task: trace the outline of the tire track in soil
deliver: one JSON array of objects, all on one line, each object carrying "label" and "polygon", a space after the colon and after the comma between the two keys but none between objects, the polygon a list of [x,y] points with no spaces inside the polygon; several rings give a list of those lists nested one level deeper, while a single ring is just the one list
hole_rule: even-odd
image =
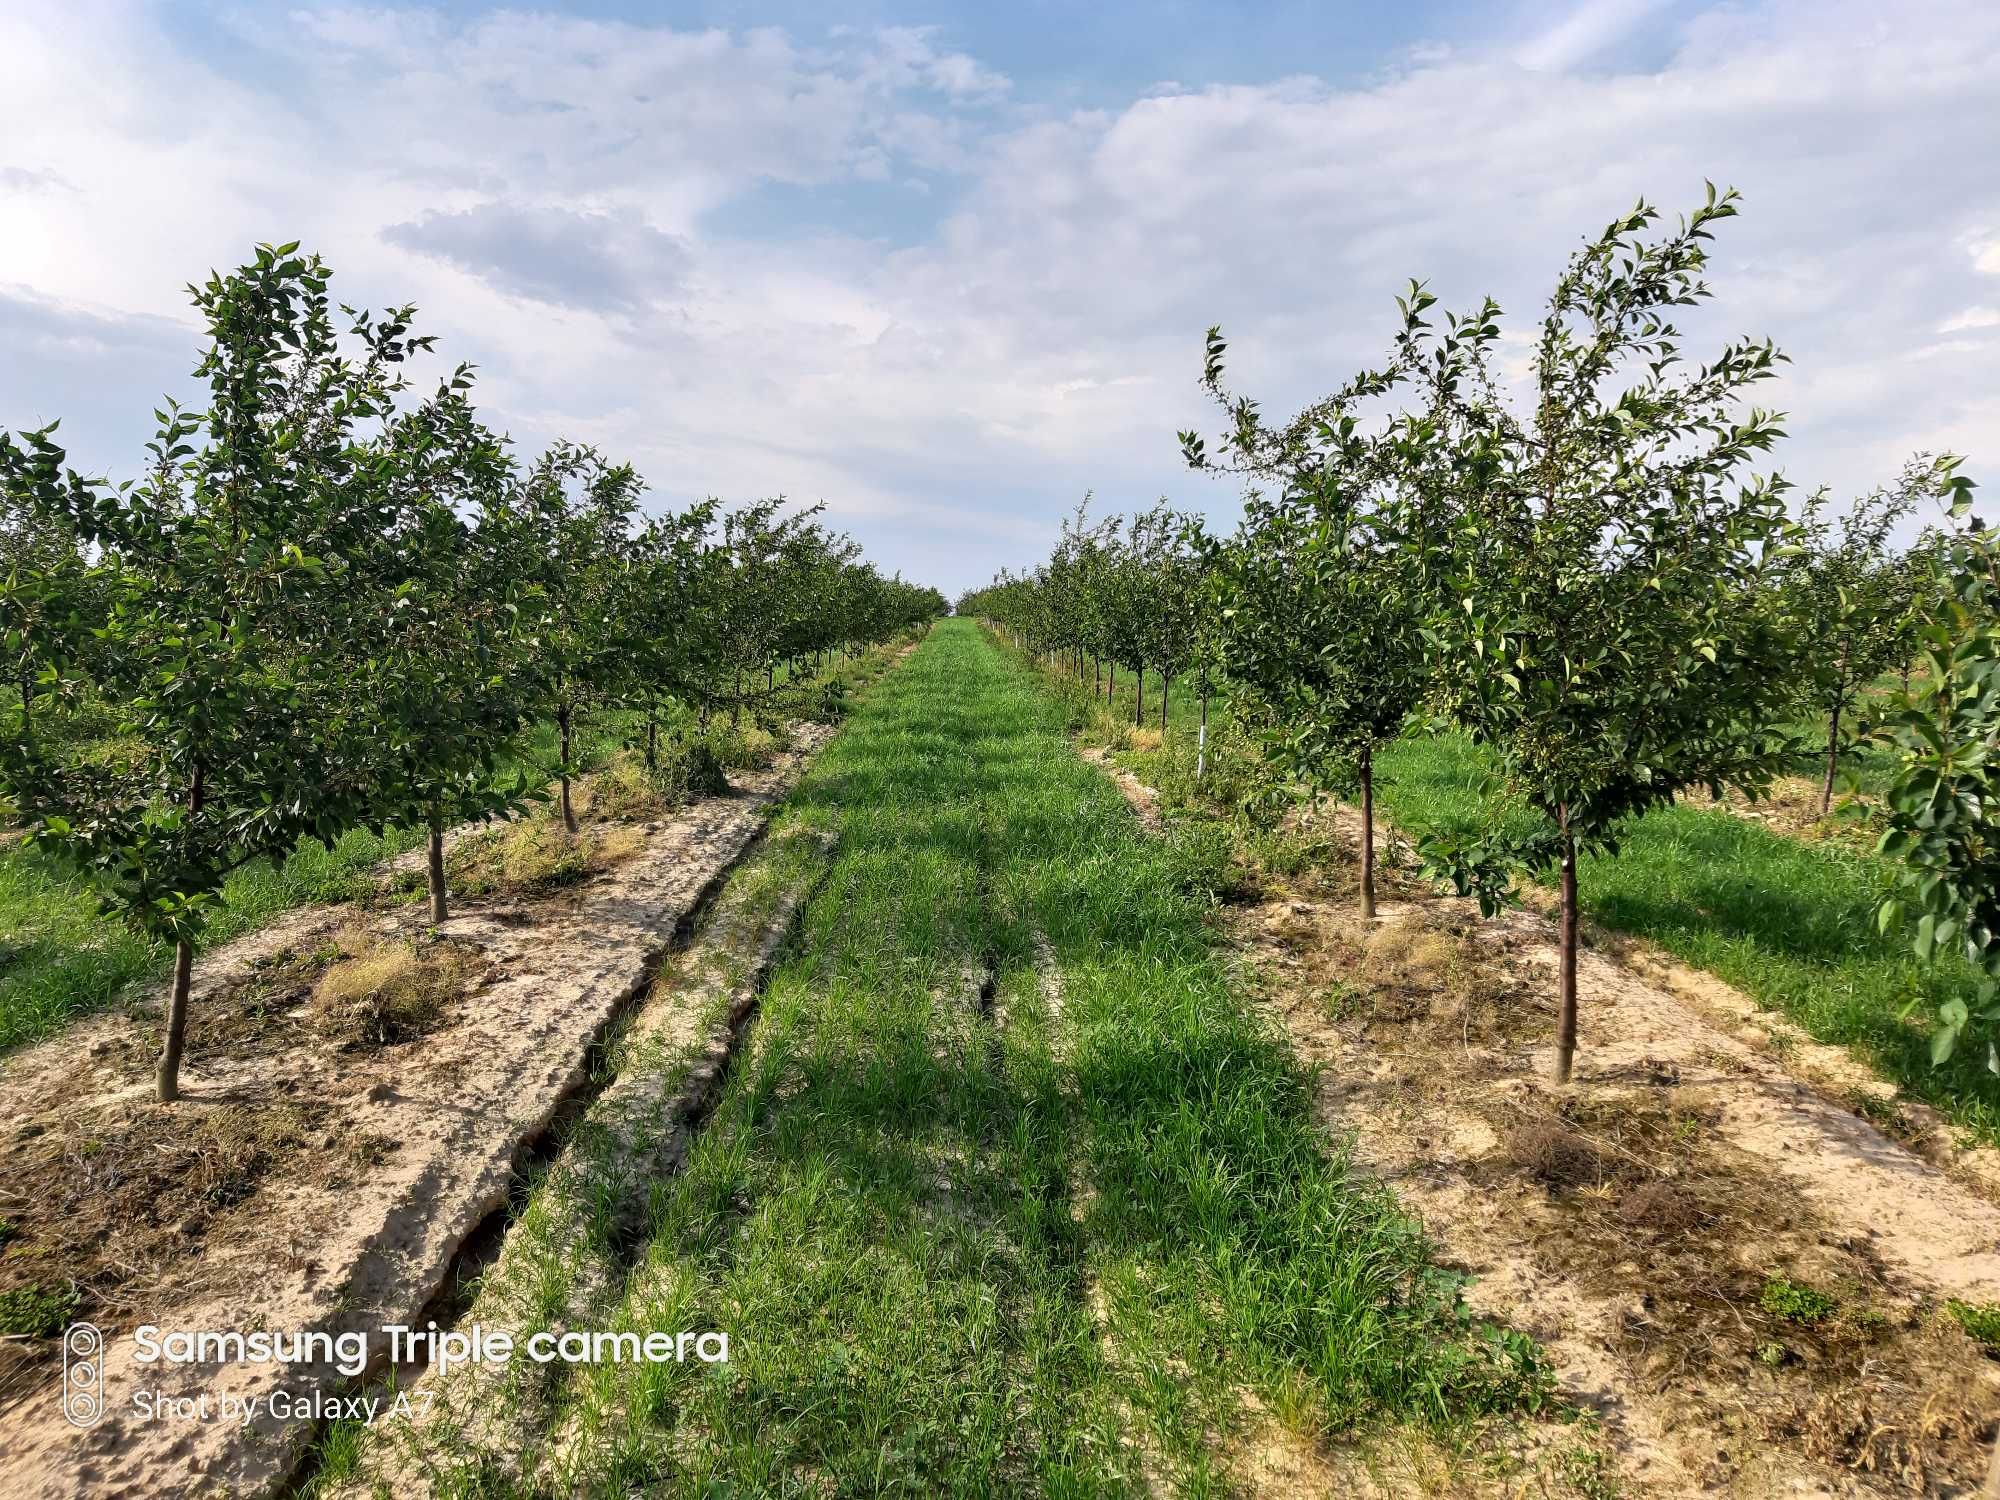
[{"label": "tire track in soil", "polygon": [[[679,1173],[730,1072],[765,987],[805,903],[824,875],[832,838],[808,832],[791,835],[817,846],[809,870],[787,884],[767,913],[755,894],[723,893],[692,940],[662,973],[613,1051],[618,1070],[581,1111],[524,1215],[509,1226],[469,1308],[439,1325],[442,1331],[466,1323],[511,1335],[518,1347],[532,1331],[588,1330],[629,1269],[653,1186]],[[379,1423],[366,1437],[370,1451],[354,1478],[329,1494],[363,1500],[383,1483],[398,1497],[450,1492],[461,1478],[450,1457],[478,1453],[480,1481],[559,1483],[563,1454],[581,1435],[551,1432],[551,1398],[565,1366],[534,1368],[517,1358],[504,1364],[398,1370],[395,1385],[427,1400],[423,1419]],[[567,1288],[559,1305],[550,1306],[545,1289],[555,1283]]]}]

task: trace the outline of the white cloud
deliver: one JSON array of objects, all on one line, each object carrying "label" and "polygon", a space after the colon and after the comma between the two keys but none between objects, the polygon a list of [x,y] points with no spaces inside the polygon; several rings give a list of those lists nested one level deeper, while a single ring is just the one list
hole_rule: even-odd
[{"label": "white cloud", "polygon": [[[1974,337],[2000,267],[2000,182],[1970,178],[1937,140],[2000,141],[2000,12],[1978,0],[1927,0],[1886,23],[1875,8],[1787,1],[1676,18],[1667,51],[1644,72],[1570,71],[1661,13],[1607,0],[1538,35],[1478,53],[1413,48],[1391,72],[1349,88],[1308,77],[1198,89],[1162,84],[1108,108],[1059,113],[1017,102],[1007,80],[927,30],[839,31],[816,43],[772,30],[685,31],[512,12],[465,24],[408,12],[324,11],[247,22],[242,47],[270,61],[271,78],[221,75],[191,58],[143,12],[101,7],[79,22],[0,16],[0,140],[76,188],[11,200],[0,284],[184,322],[180,284],[264,239],[301,238],[335,264],[340,296],[373,305],[414,300],[446,356],[480,363],[483,402],[526,445],[570,433],[634,458],[665,501],[706,493],[825,497],[882,558],[955,587],[1028,556],[1085,487],[1119,507],[1162,493],[1226,512],[1232,494],[1179,472],[1173,430],[1214,420],[1196,384],[1203,328],[1220,320],[1231,338],[1231,379],[1274,411],[1308,401],[1384,350],[1403,280],[1425,276],[1452,308],[1493,293],[1508,313],[1503,368],[1520,373],[1534,316],[1568,250],[1643,193],[1675,212],[1698,200],[1704,176],[1745,189],[1746,213],[1716,236],[1713,303],[1685,319],[1696,357],[1735,332],[1770,333],[1797,361],[1768,399],[1792,411],[1780,459],[1796,481],[1866,489],[1922,445],[1970,451],[1975,477],[1999,443],[2000,340]],[[807,220],[762,234],[728,230],[736,208],[775,192],[798,214],[860,192],[924,216],[885,242]],[[131,467],[157,392],[157,362],[106,359],[95,400],[130,412],[127,446],[93,462]],[[0,427],[44,411],[33,354],[0,373]]]},{"label": "white cloud", "polygon": [[2000,327],[2000,308],[1988,306],[1975,306],[1964,310],[1938,325],[1938,333],[1944,334]]}]

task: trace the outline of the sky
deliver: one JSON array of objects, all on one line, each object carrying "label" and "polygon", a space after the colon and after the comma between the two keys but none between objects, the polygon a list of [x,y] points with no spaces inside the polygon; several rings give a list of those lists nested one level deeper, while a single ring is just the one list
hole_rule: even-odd
[{"label": "sky", "polygon": [[1742,190],[1743,214],[1717,231],[1709,303],[1682,322],[1697,358],[1739,334],[1770,335],[1793,361],[1758,399],[1788,414],[1773,466],[1798,486],[1854,495],[1890,480],[1913,451],[1952,451],[2000,494],[2000,3],[1978,0],[1350,4],[1126,3],[596,4],[557,9],[73,3],[0,7],[0,430],[60,423],[76,466],[117,479],[138,475],[162,394],[191,399],[201,336],[185,286],[248,259],[256,243],[298,240],[331,264],[337,297],[362,307],[412,303],[439,345],[418,381],[473,360],[483,414],[526,458],[563,436],[638,465],[654,509],[780,494],[825,506],[881,566],[955,593],[1041,557],[1086,491],[1101,514],[1169,500],[1229,523],[1239,498],[1228,482],[1185,470],[1174,433],[1219,425],[1198,384],[1204,329],[1224,325],[1233,385],[1279,415],[1312,401],[1387,351],[1402,286],[1422,277],[1450,308],[1493,296],[1504,309],[1503,371],[1521,377],[1544,300],[1572,249],[1642,197],[1673,216],[1700,203],[1706,179]]}]

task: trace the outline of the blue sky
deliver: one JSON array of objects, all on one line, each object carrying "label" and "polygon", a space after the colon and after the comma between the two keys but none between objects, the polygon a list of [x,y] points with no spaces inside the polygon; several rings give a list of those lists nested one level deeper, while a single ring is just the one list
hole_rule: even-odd
[{"label": "blue sky", "polygon": [[1890,479],[1910,451],[1950,448],[1985,478],[2000,441],[2000,7],[1983,0],[1922,0],[1892,8],[1833,0],[1591,0],[1562,4],[804,5],[493,7],[159,6],[90,1],[0,14],[0,427],[60,419],[81,467],[131,476],[161,393],[185,394],[198,340],[182,287],[261,241],[298,238],[328,258],[347,301],[417,303],[446,360],[476,360],[484,409],[528,453],[558,435],[585,439],[640,465],[659,505],[777,493],[824,502],[880,562],[954,591],[1039,555],[1085,489],[1107,510],[1169,497],[1227,520],[1235,494],[1179,469],[1174,430],[1212,423],[1195,384],[1204,327],[1226,325],[1235,379],[1274,411],[1311,400],[1384,348],[1403,281],[1426,276],[1450,306],[1493,294],[1507,311],[1506,369],[1522,373],[1536,312],[1570,247],[1642,195],[1674,211],[1698,200],[1705,177],[1741,187],[1747,207],[1716,244],[1713,303],[1689,320],[1696,352],[1738,331],[1771,335],[1795,360],[1768,400],[1791,414],[1777,462],[1796,483],[1854,493]]}]

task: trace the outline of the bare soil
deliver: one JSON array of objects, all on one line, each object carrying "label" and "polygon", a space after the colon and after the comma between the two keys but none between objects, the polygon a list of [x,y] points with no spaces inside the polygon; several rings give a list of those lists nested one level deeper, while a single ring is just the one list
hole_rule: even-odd
[{"label": "bare soil", "polygon": [[[0,1289],[19,1284],[74,1286],[77,1315],[105,1328],[108,1417],[86,1433],[67,1426],[58,1405],[53,1340],[0,1344],[0,1495],[264,1493],[292,1472],[316,1423],[261,1413],[250,1422],[142,1420],[132,1403],[138,1391],[243,1399],[333,1392],[346,1382],[330,1363],[137,1365],[132,1329],[365,1331],[379,1354],[383,1325],[420,1322],[467,1239],[507,1198],[519,1160],[582,1081],[591,1045],[637,993],[681,926],[756,835],[829,730],[807,727],[769,769],[736,776],[734,793],[629,829],[619,854],[555,889],[460,901],[448,923],[431,930],[420,905],[303,909],[197,964],[181,1102],[163,1107],[150,1098],[156,1006],[97,1018],[10,1060],[0,1081],[0,1212],[19,1226],[0,1260]],[[361,940],[393,954],[411,1002],[386,1017],[328,976]]]}]

